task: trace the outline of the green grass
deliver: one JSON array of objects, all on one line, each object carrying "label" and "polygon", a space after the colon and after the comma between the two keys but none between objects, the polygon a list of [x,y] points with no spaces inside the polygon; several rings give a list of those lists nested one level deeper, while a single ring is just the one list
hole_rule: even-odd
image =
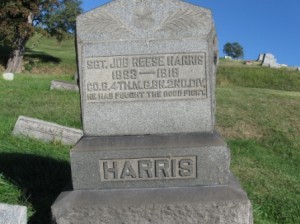
[{"label": "green grass", "polygon": [[254,211],[255,223],[300,223],[300,131],[300,92],[295,92],[277,91],[265,89],[257,89],[241,87],[218,87],[217,92],[217,128],[227,140],[230,146],[232,154],[232,160],[231,169],[237,176],[245,189],[249,195],[254,207]]},{"label": "green grass", "polygon": [[298,71],[284,68],[278,69],[274,69],[265,67],[257,66],[247,66],[243,65],[241,61],[221,61],[218,71],[218,85],[221,86],[228,86],[228,85],[249,87],[258,88],[263,88],[279,90],[292,91],[300,91],[300,72]]},{"label": "green grass", "polygon": [[[226,139],[231,149],[232,155],[231,168],[248,194],[254,209],[254,219],[256,224],[289,224],[300,223],[300,93],[299,72],[282,69],[278,70],[260,67],[257,63],[247,67],[242,61],[223,62],[219,65],[217,96],[217,128]],[[12,130],[19,115],[23,115],[81,129],[79,94],[71,92],[49,90],[51,79],[71,80],[75,67],[75,51],[72,39],[60,44],[53,40],[35,36],[27,45],[26,62],[32,64],[31,71],[26,71],[17,75],[14,81],[10,82],[0,79],[0,202],[25,205],[29,208],[29,223],[38,223],[45,224],[50,223],[50,207],[60,192],[65,190],[71,180],[70,174],[69,153],[70,147],[61,145],[55,142],[45,143],[22,137],[16,138],[11,135]]]},{"label": "green grass", "polygon": [[54,122],[71,127],[81,128],[79,101],[79,94],[65,91],[50,91],[50,83],[52,79],[71,79],[71,76],[35,75],[23,75],[17,75],[13,82],[8,82],[0,79],[0,150],[0,202],[25,205],[29,207],[30,223],[50,223],[50,207],[58,195],[70,182],[69,147],[61,145],[55,142],[48,144],[26,138],[16,138],[11,135],[15,122],[19,115],[23,115]]},{"label": "green grass", "polygon": [[[37,33],[28,41],[26,45],[26,49],[24,57],[24,74],[65,74],[74,75],[76,70],[75,49],[74,44],[75,46],[74,38],[68,39],[60,43],[54,38],[48,38]],[[5,57],[7,57],[8,51],[6,47],[0,47],[0,71],[4,71],[5,61]]]}]

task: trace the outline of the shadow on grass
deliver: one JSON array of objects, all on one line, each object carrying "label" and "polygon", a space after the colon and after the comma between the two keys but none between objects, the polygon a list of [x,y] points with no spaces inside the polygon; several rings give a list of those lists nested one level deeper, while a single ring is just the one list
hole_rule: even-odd
[{"label": "shadow on grass", "polygon": [[[57,57],[55,57],[44,52],[36,51],[31,50],[30,48],[26,48],[25,51],[25,56],[24,54],[25,59],[29,61],[30,62],[38,61],[39,62],[48,63],[52,63],[57,64],[61,62],[61,59]],[[0,66],[1,64],[4,68],[5,67],[8,60],[11,49],[9,47],[5,46],[0,46]]]},{"label": "shadow on grass", "polygon": [[9,180],[23,191],[23,194],[32,205],[35,213],[30,219],[28,223],[33,224],[51,224],[51,206],[57,197],[61,192],[66,190],[66,186],[70,190],[71,177],[70,166],[68,162],[56,160],[52,158],[27,154],[13,153],[0,153],[0,172]]},{"label": "shadow on grass", "polygon": [[6,46],[1,46],[0,44],[0,64],[4,67],[5,67],[8,60],[9,55],[11,50],[10,48]]},{"label": "shadow on grass", "polygon": [[57,57],[55,57],[44,52],[36,51],[31,50],[30,48],[26,48],[25,51],[25,58],[30,61],[35,61],[33,60],[38,59],[39,62],[48,63],[53,63],[57,64],[61,62],[61,59]]}]

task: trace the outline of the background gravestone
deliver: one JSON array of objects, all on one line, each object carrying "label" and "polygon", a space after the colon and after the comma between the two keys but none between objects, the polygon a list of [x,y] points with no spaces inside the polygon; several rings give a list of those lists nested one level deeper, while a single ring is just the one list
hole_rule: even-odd
[{"label": "background gravestone", "polygon": [[3,73],[2,77],[3,77],[4,80],[10,81],[14,80],[14,74],[12,73]]},{"label": "background gravestone", "polygon": [[262,62],[262,66],[265,66],[273,68],[278,68],[280,67],[278,63],[277,64],[277,60],[273,54],[267,53],[263,55],[265,56],[264,57]]},{"label": "background gravestone", "polygon": [[26,224],[27,222],[27,207],[23,206],[13,205],[4,204],[0,203],[0,224]]},{"label": "background gravestone", "polygon": [[230,152],[222,138],[214,132],[216,67],[218,62],[217,41],[212,15],[209,10],[176,0],[117,0],[81,15],[77,19],[78,69],[80,78],[81,104],[84,136],[70,153],[72,173],[73,191],[62,193],[52,207],[55,223],[199,223],[252,223],[251,205],[246,194],[232,176],[229,170]]},{"label": "background gravestone", "polygon": [[78,92],[79,90],[79,88],[77,84],[72,83],[64,81],[52,80],[54,81],[51,81],[50,89],[52,90],[56,89],[54,90],[66,90]]},{"label": "background gravestone", "polygon": [[264,55],[266,54],[259,54],[257,61],[261,61],[262,62],[264,58]]},{"label": "background gravestone", "polygon": [[19,116],[12,133],[13,135],[17,136],[21,135],[40,140],[47,142],[60,142],[66,145],[75,145],[83,135],[82,130],[77,129],[63,126],[51,122],[47,122],[42,120],[31,118],[23,116]]}]

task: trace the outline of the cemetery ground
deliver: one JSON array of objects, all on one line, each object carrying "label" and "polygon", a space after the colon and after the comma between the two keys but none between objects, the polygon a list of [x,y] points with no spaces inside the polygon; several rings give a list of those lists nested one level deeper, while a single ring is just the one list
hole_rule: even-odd
[{"label": "cemetery ground", "polygon": [[[284,69],[275,69],[263,68],[256,64],[247,67],[241,62],[221,61],[218,71],[217,90],[217,128],[225,138],[231,149],[232,156],[231,168],[248,194],[253,204],[255,223],[263,224],[300,223],[300,89],[300,72]],[[74,43],[72,39],[59,44],[52,40],[35,36],[27,45],[25,72],[16,75],[15,80],[10,82],[0,78],[0,202],[28,206],[29,212],[29,223],[50,223],[50,207],[60,192],[70,188],[71,178],[69,160],[69,151],[71,147],[62,145],[58,142],[46,143],[29,139],[25,137],[13,137],[11,133],[19,115],[31,117],[57,123],[68,127],[81,128],[79,93],[64,91],[50,91],[50,84],[52,80],[71,80],[76,68]]]}]

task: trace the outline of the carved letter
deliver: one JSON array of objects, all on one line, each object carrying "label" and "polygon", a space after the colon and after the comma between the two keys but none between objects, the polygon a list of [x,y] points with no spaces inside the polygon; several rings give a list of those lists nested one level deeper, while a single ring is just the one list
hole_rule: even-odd
[{"label": "carved letter", "polygon": [[155,176],[158,177],[168,177],[170,176],[168,171],[169,167],[169,161],[167,160],[156,160],[155,163]]},{"label": "carved letter", "polygon": [[113,166],[112,168],[108,168],[108,162],[103,162],[104,177],[105,179],[109,179],[109,173],[112,173],[113,175],[113,179],[118,179],[118,175],[117,162],[115,161],[113,162]]},{"label": "carved letter", "polygon": [[[152,170],[153,166],[152,162],[149,160],[140,160],[139,162],[138,160],[139,176],[141,178],[152,178],[153,176]],[[144,175],[145,174],[147,175]]]},{"label": "carved letter", "polygon": [[179,175],[183,177],[186,176],[191,176],[193,173],[193,165],[194,165],[192,160],[188,159],[183,159],[179,161],[179,166],[180,170],[179,171]]},{"label": "carved letter", "polygon": [[125,161],[124,167],[120,178],[123,179],[125,179],[126,176],[128,176],[132,178],[136,178],[136,176],[135,172],[132,167],[129,161]]}]

